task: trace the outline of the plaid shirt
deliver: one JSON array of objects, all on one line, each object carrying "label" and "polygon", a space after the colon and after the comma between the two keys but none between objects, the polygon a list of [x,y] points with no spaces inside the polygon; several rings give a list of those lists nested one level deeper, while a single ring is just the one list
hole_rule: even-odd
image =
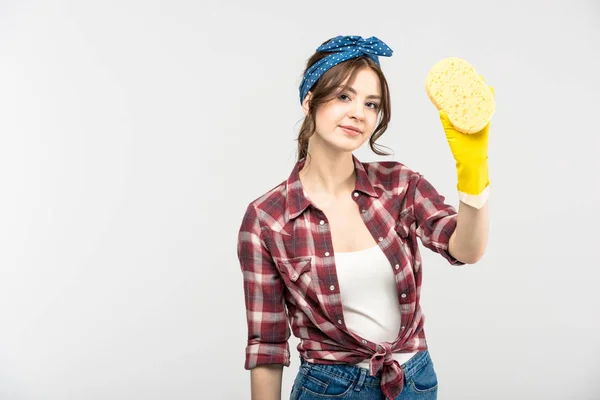
[{"label": "plaid shirt", "polygon": [[422,175],[395,161],[361,163],[353,154],[356,176],[356,184],[352,196],[362,214],[363,221],[388,259],[395,277],[401,313],[401,328],[395,342],[374,343],[349,331],[345,325],[327,216],[305,197],[299,175],[306,158],[298,161],[288,179],[248,205],[239,230],[237,252],[243,276],[248,333],[245,363],[245,370],[267,364],[290,365],[289,337],[291,329],[300,342],[297,348],[301,356],[309,362],[325,364],[354,363],[369,359],[371,376],[381,371],[382,388],[389,400],[401,393],[404,383],[404,372],[390,354],[397,352],[413,352],[427,349],[424,327],[424,316],[420,307],[420,290],[422,277],[421,258],[417,241],[418,236],[424,246],[442,255],[452,265],[464,265],[448,252],[449,239],[456,226],[457,213]]}]

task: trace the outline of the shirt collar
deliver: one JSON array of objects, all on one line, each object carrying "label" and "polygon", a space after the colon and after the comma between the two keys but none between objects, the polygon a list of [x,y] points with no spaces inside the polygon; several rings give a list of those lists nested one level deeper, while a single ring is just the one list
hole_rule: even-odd
[{"label": "shirt collar", "polygon": [[[309,200],[305,197],[302,185],[300,180],[299,173],[306,161],[306,156],[296,163],[286,183],[287,195],[286,199],[287,203],[287,209],[290,220],[295,218],[303,212],[310,204]],[[356,176],[356,182],[354,191],[359,191],[364,193],[373,197],[379,197],[372,185],[363,165],[353,153],[352,155]]]}]

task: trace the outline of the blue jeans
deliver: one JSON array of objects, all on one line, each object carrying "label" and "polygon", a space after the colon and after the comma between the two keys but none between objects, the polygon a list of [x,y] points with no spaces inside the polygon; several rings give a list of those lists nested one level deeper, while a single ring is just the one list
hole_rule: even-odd
[{"label": "blue jeans", "polygon": [[[366,400],[386,400],[380,387],[381,383],[381,371],[374,377],[368,375],[368,370],[354,365],[344,364],[328,365],[310,363],[301,358],[301,363],[291,391],[290,400],[321,400],[325,399]],[[416,354],[407,362],[401,366],[405,375],[404,389],[395,400],[436,400],[438,389],[437,377],[428,350],[424,350]]]}]

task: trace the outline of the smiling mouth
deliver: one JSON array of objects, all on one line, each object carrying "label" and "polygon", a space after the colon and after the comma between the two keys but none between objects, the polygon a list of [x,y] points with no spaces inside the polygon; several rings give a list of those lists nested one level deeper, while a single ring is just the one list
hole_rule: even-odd
[{"label": "smiling mouth", "polygon": [[340,126],[341,129],[346,133],[352,136],[357,136],[361,134],[363,132],[359,132],[361,131],[355,129],[355,128],[343,126]]},{"label": "smiling mouth", "polygon": [[358,135],[362,133],[360,130],[352,126],[348,126],[340,125],[340,128],[349,133],[354,133],[352,134]]}]

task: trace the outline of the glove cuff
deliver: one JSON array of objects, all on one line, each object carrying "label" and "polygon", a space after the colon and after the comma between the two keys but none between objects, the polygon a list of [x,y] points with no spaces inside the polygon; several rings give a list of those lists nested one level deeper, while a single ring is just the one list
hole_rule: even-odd
[{"label": "glove cuff", "polygon": [[489,186],[483,190],[483,192],[478,195],[470,195],[459,191],[458,196],[460,201],[474,208],[479,209],[483,207],[487,201],[489,197]]},{"label": "glove cuff", "polygon": [[466,164],[456,163],[457,175],[458,180],[457,187],[458,191],[467,195],[476,196],[482,193],[489,185],[488,167],[487,158],[484,160],[474,164]]}]

